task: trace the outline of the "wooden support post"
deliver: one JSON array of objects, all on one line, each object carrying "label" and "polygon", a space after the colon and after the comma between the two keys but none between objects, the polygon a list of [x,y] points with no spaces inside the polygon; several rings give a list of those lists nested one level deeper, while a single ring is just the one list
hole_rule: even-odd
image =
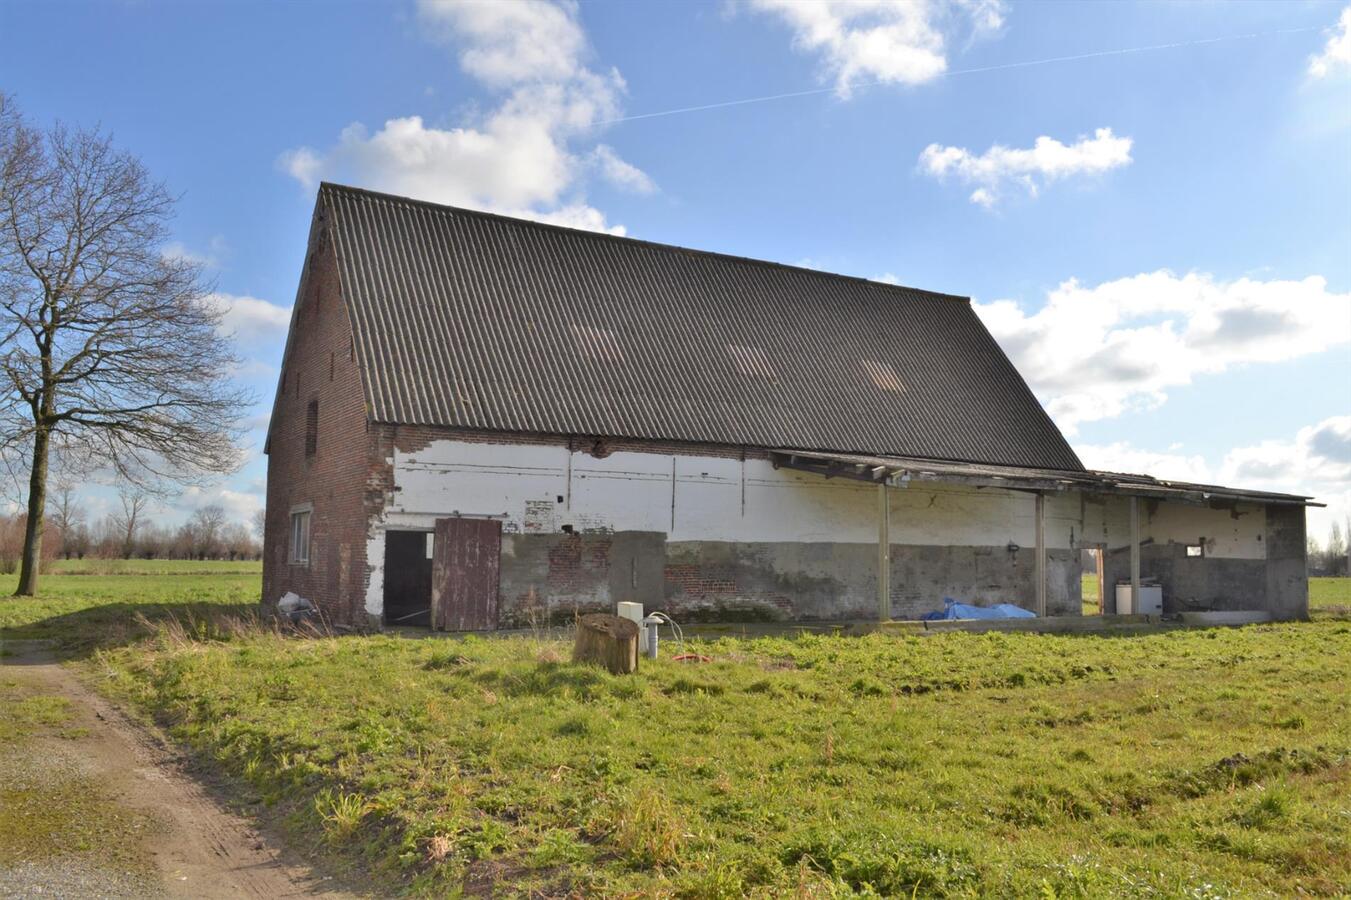
[{"label": "wooden support post", "polygon": [[891,621],[890,563],[889,512],[888,485],[884,482],[878,485],[879,508],[878,517],[879,536],[878,557],[878,612],[879,622]]},{"label": "wooden support post", "polygon": [[1136,496],[1130,496],[1130,530],[1131,534],[1130,557],[1130,571],[1132,606],[1133,613],[1138,611],[1141,603],[1140,590],[1140,537],[1138,499]]},{"label": "wooden support post", "polygon": [[1035,567],[1036,587],[1036,611],[1039,616],[1045,616],[1047,604],[1047,571],[1045,529],[1045,496],[1038,492],[1035,496],[1035,529],[1036,551]]}]

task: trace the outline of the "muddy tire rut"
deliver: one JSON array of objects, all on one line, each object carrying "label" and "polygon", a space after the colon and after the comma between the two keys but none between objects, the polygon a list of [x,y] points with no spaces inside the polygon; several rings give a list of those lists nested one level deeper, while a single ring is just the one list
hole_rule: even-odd
[{"label": "muddy tire rut", "polygon": [[73,671],[59,663],[46,647],[9,642],[2,672],[6,679],[38,694],[64,697],[73,713],[64,737],[37,736],[21,748],[29,776],[41,778],[45,768],[77,771],[98,787],[110,802],[148,823],[144,835],[136,839],[154,871],[135,876],[130,873],[80,870],[80,856],[58,853],[47,859],[0,866],[0,897],[34,894],[53,897],[142,896],[148,893],[171,897],[216,898],[352,897],[356,895],[339,890],[223,804],[188,769],[187,762],[150,729],[145,728],[82,683]]}]

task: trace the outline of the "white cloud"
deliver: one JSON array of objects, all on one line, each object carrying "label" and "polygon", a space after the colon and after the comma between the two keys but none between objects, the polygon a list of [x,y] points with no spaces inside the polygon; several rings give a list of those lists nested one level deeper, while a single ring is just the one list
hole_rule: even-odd
[{"label": "white cloud", "polygon": [[280,373],[279,367],[273,363],[257,359],[245,359],[232,370],[231,374],[237,378],[259,380],[275,380]]},{"label": "white cloud", "polygon": [[1154,408],[1165,401],[1168,388],[1189,384],[1197,375],[1214,374],[1245,364],[1280,362],[1351,343],[1351,293],[1330,292],[1323,277],[1310,277],[1301,281],[1240,279],[1224,283],[1200,272],[1180,276],[1161,270],[1088,287],[1072,279],[1052,290],[1042,308],[1031,314],[1011,299],[974,304],[977,312],[1066,434],[1075,434],[1079,423],[1116,417],[1129,410]]},{"label": "white cloud", "polygon": [[223,508],[229,521],[233,522],[250,523],[254,513],[265,506],[265,496],[261,493],[237,491],[224,486],[210,487],[190,486],[181,493],[175,506],[179,510],[189,515],[197,510],[210,505],[218,505]]},{"label": "white cloud", "polygon": [[220,234],[211,238],[206,251],[197,251],[189,248],[181,242],[171,242],[163,247],[161,253],[165,259],[191,263],[210,269],[219,268],[230,249],[228,244]]},{"label": "white cloud", "polygon": [[1088,468],[1147,474],[1160,478],[1307,495],[1327,505],[1327,509],[1309,509],[1309,533],[1323,542],[1332,521],[1344,522],[1351,513],[1351,416],[1335,416],[1299,430],[1291,439],[1266,441],[1229,450],[1222,459],[1212,463],[1199,455],[1186,455],[1173,452],[1153,452],[1122,442],[1106,445],[1076,445],[1075,450]]},{"label": "white cloud", "polygon": [[1341,11],[1337,23],[1333,28],[1321,53],[1310,58],[1309,75],[1315,78],[1324,78],[1342,69],[1351,69],[1351,4]]},{"label": "white cloud", "polygon": [[1075,451],[1087,468],[1113,472],[1151,475],[1159,479],[1204,483],[1214,483],[1216,479],[1212,468],[1203,455],[1187,455],[1177,452],[1176,444],[1166,452],[1154,451],[1135,447],[1128,442],[1121,441],[1105,445],[1075,445]]},{"label": "white cloud", "polygon": [[1070,177],[1099,175],[1130,163],[1133,139],[1114,135],[1110,128],[1098,128],[1093,137],[1081,137],[1069,146],[1049,136],[1039,136],[1030,149],[1011,148],[996,144],[980,156],[960,147],[931,144],[920,154],[919,165],[921,171],[941,180],[951,177],[977,187],[968,199],[989,209],[999,201],[1006,184],[1019,185],[1035,198],[1042,184]]},{"label": "white cloud", "polygon": [[591,159],[605,179],[617,187],[634,193],[647,194],[657,191],[655,183],[646,173],[619,157],[611,147],[602,143],[592,151]]},{"label": "white cloud", "polygon": [[972,38],[996,33],[1003,27],[1005,6],[1002,0],[751,0],[752,8],[779,18],[792,30],[797,49],[820,56],[826,77],[833,79],[838,97],[847,98],[857,86],[870,83],[918,85],[940,76],[947,68],[947,41],[952,31],[965,30]]},{"label": "white cloud", "polygon": [[211,296],[211,301],[224,309],[221,327],[222,332],[231,335],[237,340],[252,342],[284,339],[289,327],[291,312],[290,307],[281,307],[264,300],[248,296],[241,296],[224,293],[216,293]]},{"label": "white cloud", "polygon": [[459,57],[464,70],[487,85],[502,88],[530,80],[565,81],[577,76],[580,68],[579,61],[587,51],[586,37],[576,18],[577,4],[572,2],[555,3],[544,0],[515,0],[506,4],[495,0],[420,0],[418,7],[422,21],[437,31],[442,39],[452,43],[467,42]]},{"label": "white cloud", "polygon": [[250,416],[243,421],[241,427],[248,431],[261,431],[265,432],[269,426],[271,417],[269,413],[263,412]]},{"label": "white cloud", "polygon": [[455,42],[462,70],[502,96],[497,107],[473,122],[441,128],[416,115],[391,118],[373,133],[359,122],[348,126],[328,151],[300,147],[283,153],[279,161],[283,170],[311,189],[321,179],[346,181],[390,193],[623,234],[622,227],[606,225],[604,214],[586,204],[580,192],[587,172],[594,170],[627,189],[651,189],[651,179],[603,144],[586,152],[574,148],[591,142],[596,124],[618,117],[626,84],[616,69],[597,73],[584,64],[589,50],[574,4],[528,0],[514,3],[444,2],[425,1],[419,4],[420,19],[438,39]]}]

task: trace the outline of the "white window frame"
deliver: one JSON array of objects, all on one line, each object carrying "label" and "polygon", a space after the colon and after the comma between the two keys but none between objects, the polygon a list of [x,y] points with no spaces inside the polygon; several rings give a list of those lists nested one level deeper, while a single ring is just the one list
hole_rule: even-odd
[{"label": "white window frame", "polygon": [[292,507],[290,514],[289,545],[288,557],[291,565],[309,566],[312,535],[313,506],[309,504]]}]

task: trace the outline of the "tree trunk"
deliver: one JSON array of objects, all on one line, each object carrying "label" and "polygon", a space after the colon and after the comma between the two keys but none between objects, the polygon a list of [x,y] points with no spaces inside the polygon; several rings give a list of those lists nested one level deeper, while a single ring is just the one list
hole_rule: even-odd
[{"label": "tree trunk", "polygon": [[610,614],[597,613],[584,616],[579,620],[573,655],[573,662],[585,662],[601,665],[614,674],[624,674],[636,672],[638,667],[638,625],[631,620]]},{"label": "tree trunk", "polygon": [[50,435],[46,428],[40,427],[35,431],[33,457],[31,466],[26,528],[19,580],[15,596],[34,596],[38,586],[44,518]]}]

